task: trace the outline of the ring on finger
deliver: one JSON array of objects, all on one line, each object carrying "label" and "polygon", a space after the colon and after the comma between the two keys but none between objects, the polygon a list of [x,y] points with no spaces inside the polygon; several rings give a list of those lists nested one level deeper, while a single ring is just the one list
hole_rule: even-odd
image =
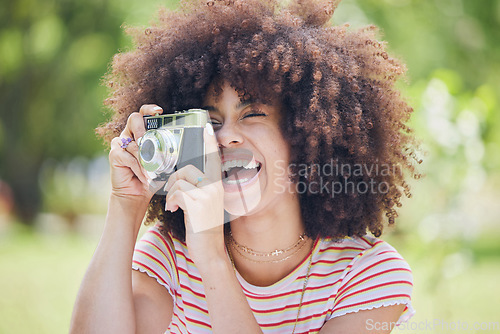
[{"label": "ring on finger", "polygon": [[126,138],[121,138],[122,145],[121,143],[120,147],[123,149],[126,149],[131,142],[133,141],[132,138],[128,137]]},{"label": "ring on finger", "polygon": [[200,177],[197,178],[195,186],[198,186],[204,179],[204,178],[200,176]]}]

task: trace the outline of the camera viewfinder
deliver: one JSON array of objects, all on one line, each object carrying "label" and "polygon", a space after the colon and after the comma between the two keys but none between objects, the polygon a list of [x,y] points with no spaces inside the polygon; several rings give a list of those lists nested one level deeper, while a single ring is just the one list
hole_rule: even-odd
[{"label": "camera viewfinder", "polygon": [[177,116],[176,119],[176,125],[184,125],[185,123],[185,116],[183,115],[179,115],[181,116]]}]

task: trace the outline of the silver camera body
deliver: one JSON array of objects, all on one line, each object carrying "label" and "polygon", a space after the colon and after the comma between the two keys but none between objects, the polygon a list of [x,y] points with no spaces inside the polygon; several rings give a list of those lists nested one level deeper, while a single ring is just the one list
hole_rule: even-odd
[{"label": "silver camera body", "polygon": [[138,141],[139,151],[139,160],[150,178],[154,181],[167,181],[170,174],[187,165],[193,165],[203,172],[205,171],[205,146],[203,138],[203,132],[206,125],[210,120],[209,116],[207,111],[202,109],[191,109],[184,111],[177,111],[173,114],[158,115],[152,116],[144,116],[146,132]]}]

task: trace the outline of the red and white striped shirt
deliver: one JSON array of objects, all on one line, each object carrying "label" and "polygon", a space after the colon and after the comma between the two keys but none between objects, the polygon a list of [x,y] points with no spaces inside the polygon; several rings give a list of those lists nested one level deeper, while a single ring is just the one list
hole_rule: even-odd
[{"label": "red and white striped shirt", "polygon": [[[398,304],[407,305],[398,322],[405,322],[415,313],[411,306],[412,278],[410,267],[394,248],[387,243],[374,237],[366,236],[361,238],[346,238],[341,241],[328,239],[320,239],[315,242],[312,251],[312,264],[295,333],[317,333],[329,319],[358,311]],[[174,307],[172,321],[165,333],[212,333],[202,280],[196,267],[189,256],[186,244],[171,236],[165,237],[160,233],[157,225],[146,232],[136,246],[133,261],[133,269],[146,273],[167,288],[174,301]],[[295,322],[309,262],[308,256],[299,266],[284,278],[270,286],[262,287],[249,284],[236,272],[237,277],[256,319],[264,333],[291,333]]]}]

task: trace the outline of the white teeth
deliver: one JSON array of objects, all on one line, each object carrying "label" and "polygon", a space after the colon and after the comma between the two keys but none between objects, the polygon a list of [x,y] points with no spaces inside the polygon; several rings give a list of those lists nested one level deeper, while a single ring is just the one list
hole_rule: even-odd
[{"label": "white teeth", "polygon": [[254,160],[250,161],[245,167],[246,169],[250,169],[257,168],[260,164],[258,163]]},{"label": "white teeth", "polygon": [[233,160],[229,161],[225,161],[222,165],[221,170],[222,168],[222,172],[226,172],[230,169],[236,167],[242,167],[246,169],[248,169],[257,168],[260,164],[254,160],[253,160],[249,162],[245,160]]},{"label": "white teeth", "polygon": [[244,179],[231,180],[227,179],[224,180],[225,183],[230,184],[237,184],[246,182],[250,179],[246,178],[242,178]]}]

